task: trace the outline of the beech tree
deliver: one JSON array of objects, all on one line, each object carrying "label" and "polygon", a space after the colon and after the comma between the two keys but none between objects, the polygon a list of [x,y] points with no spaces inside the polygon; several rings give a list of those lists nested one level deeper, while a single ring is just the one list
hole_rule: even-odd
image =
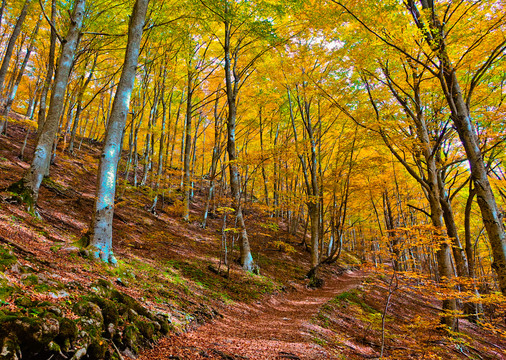
[{"label": "beech tree", "polygon": [[[258,49],[256,54],[244,56],[246,51],[251,50],[252,45],[271,31],[269,21],[250,21],[256,16],[264,16],[253,7],[249,9],[241,4],[226,0],[218,6],[202,1],[202,5],[208,9],[223,27],[224,32],[217,36],[223,49],[225,80],[228,110],[227,125],[227,147],[230,188],[232,195],[237,225],[239,227],[240,261],[243,269],[254,272],[257,267],[252,258],[246,225],[243,214],[242,203],[241,177],[237,163],[239,158],[237,150],[236,137],[238,96],[241,88],[253,71],[253,67],[256,61],[270,47]],[[241,64],[243,57],[247,57],[246,64]]]},{"label": "beech tree", "polygon": [[121,145],[133,87],[135,80],[136,69],[138,62],[141,42],[149,0],[136,0],[130,21],[128,32],[128,38],[124,64],[117,90],[113,102],[100,159],[93,216],[90,227],[89,242],[93,257],[112,264],[117,264],[112,247],[112,225],[114,210],[114,203],[116,187],[117,168],[121,152]]},{"label": "beech tree", "polygon": [[450,57],[444,35],[447,31],[445,23],[440,20],[434,1],[421,0],[422,14],[418,9],[414,1],[410,0],[406,4],[417,26],[439,61],[436,69],[440,75],[441,87],[446,98],[451,112],[451,117],[467,155],[471,170],[471,178],[475,185],[478,202],[489,238],[494,257],[493,267],[497,274],[502,293],[506,296],[506,233],[500,217],[494,194],[489,181],[486,166],[469,109],[473,89],[479,82],[485,71],[491,66],[493,62],[506,48],[506,40],[500,42],[473,76],[471,88],[467,95],[467,101],[464,97],[457,74],[457,70],[454,66]]},{"label": "beech tree", "polygon": [[[22,63],[15,77],[12,87],[7,95],[7,97],[3,113],[5,117],[9,116],[10,111],[13,103],[15,99],[20,83],[22,79],[31,54],[34,48],[37,34],[39,29],[40,23],[40,17],[31,35],[31,38]],[[7,122],[6,117],[0,124],[0,134],[6,133],[7,127]]]},{"label": "beech tree", "polygon": [[35,208],[41,183],[44,177],[48,174],[53,146],[58,128],[59,121],[63,110],[64,98],[67,85],[74,58],[85,13],[85,0],[75,0],[68,32],[63,42],[58,68],[55,75],[47,118],[40,132],[35,149],[33,158],[30,167],[22,179],[18,182],[10,186],[11,191],[18,193],[27,205],[30,212],[36,213]]},{"label": "beech tree", "polygon": [[[38,116],[37,120],[38,124],[38,133],[40,134],[46,119],[46,108],[47,96],[52,83],[54,71],[57,34],[55,28],[51,25],[50,36],[50,41],[48,57],[47,62],[47,69],[45,78],[40,95]],[[56,15],[56,0],[51,0],[51,16],[49,21],[53,24],[55,23]]]},{"label": "beech tree", "polygon": [[[0,95],[4,90],[4,84],[5,80],[9,67],[10,60],[11,60],[16,42],[22,30],[22,26],[25,20],[31,0],[26,0],[24,3],[20,13],[18,17],[13,30],[10,36],[0,68]],[[2,9],[4,8],[2,5]]]}]

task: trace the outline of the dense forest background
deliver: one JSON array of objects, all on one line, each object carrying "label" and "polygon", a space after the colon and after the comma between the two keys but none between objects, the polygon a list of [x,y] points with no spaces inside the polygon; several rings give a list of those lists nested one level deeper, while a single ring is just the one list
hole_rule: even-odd
[{"label": "dense forest background", "polygon": [[[424,289],[443,305],[439,317],[451,332],[458,330],[458,318],[476,322],[504,336],[504,324],[497,320],[505,311],[506,275],[506,235],[503,221],[506,196],[504,164],[506,98],[506,13],[503,1],[255,1],[170,1],[46,0],[2,1],[0,9],[0,96],[2,100],[0,127],[6,149],[16,149],[16,160],[3,156],[7,168],[23,162],[3,179],[4,202],[19,204],[33,219],[43,219],[51,200],[38,201],[42,187],[69,194],[54,181],[63,176],[69,188],[86,185],[92,201],[71,240],[77,252],[116,267],[124,265],[126,251],[119,249],[126,230],[118,231],[116,208],[137,207],[157,218],[168,212],[184,228],[212,229],[219,234],[216,249],[220,267],[210,266],[218,274],[236,260],[245,273],[263,274],[263,265],[255,249],[261,245],[291,255],[301,251],[307,264],[297,272],[308,277],[310,286],[321,286],[327,270],[352,258],[386,275],[389,300],[398,275]],[[142,236],[164,237],[155,227]],[[271,236],[282,227],[284,236]],[[61,165],[73,163],[63,172]]]}]

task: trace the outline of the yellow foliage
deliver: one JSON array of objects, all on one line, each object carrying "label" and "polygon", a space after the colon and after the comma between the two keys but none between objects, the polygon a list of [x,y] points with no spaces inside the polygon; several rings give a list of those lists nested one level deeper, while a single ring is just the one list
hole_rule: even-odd
[{"label": "yellow foliage", "polygon": [[282,241],[277,240],[268,243],[268,246],[273,248],[284,253],[291,254],[292,254],[296,253],[296,249],[293,246]]}]

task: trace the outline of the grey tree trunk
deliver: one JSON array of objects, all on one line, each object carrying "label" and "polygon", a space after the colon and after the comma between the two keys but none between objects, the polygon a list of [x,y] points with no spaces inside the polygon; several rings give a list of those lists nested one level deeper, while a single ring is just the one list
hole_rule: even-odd
[{"label": "grey tree trunk", "polygon": [[[150,211],[155,214],[156,212],[156,208],[159,196],[159,190],[163,171],[164,165],[164,146],[166,125],[167,113],[167,106],[165,96],[165,80],[166,72],[164,69],[164,73],[160,93],[160,100],[162,104],[162,115],[161,132],[159,138],[157,169],[155,184],[155,195]],[[170,108],[169,110],[169,119],[170,117]]]},{"label": "grey tree trunk", "polygon": [[32,33],[30,43],[28,46],[24,59],[18,72],[12,88],[8,95],[4,110],[4,116],[6,117],[0,125],[0,134],[5,134],[7,129],[7,119],[6,119],[9,115],[11,108],[16,96],[19,85],[22,79],[32,51],[34,47],[35,43],[35,39],[37,35],[39,29],[40,23],[40,18],[36,25]]},{"label": "grey tree trunk", "polygon": [[9,39],[4,56],[2,63],[0,67],[0,95],[4,89],[4,83],[8,70],[10,61],[12,57],[15,45],[18,37],[21,32],[21,29],[27,14],[29,5],[32,0],[26,0],[24,4],[20,14],[17,20],[12,33]]},{"label": "grey tree trunk", "polygon": [[[267,178],[264,164],[262,163],[261,169],[263,181],[264,181],[264,192],[265,202],[268,207],[269,207],[269,199],[268,182]],[[264,151],[263,131],[262,114],[262,109],[260,109],[259,114],[259,129],[260,141],[261,153],[263,157]]]},{"label": "grey tree trunk", "polygon": [[124,64],[108,122],[104,145],[101,155],[97,180],[97,187],[93,214],[91,225],[90,248],[94,257],[106,262],[113,264],[117,262],[114,256],[112,246],[112,228],[117,172],[117,168],[121,152],[121,144],[130,102],[130,99],[134,84],[137,64],[140,51],[140,47],[149,0],[136,0],[130,20],[127,45]]},{"label": "grey tree trunk", "polygon": [[[56,41],[57,35],[54,29],[51,27],[50,39],[50,43],[46,77],[42,89],[40,99],[39,109],[37,123],[38,121],[38,132],[39,136],[45,122],[46,114],[46,106],[47,96],[53,79],[54,69],[55,55]],[[52,0],[51,5],[51,21],[54,25],[56,14],[56,0]]]},{"label": "grey tree trunk", "polygon": [[454,214],[451,205],[451,201],[447,193],[440,175],[438,177],[441,194],[440,195],[440,201],[443,213],[443,216],[447,232],[452,242],[452,251],[455,261],[457,273],[458,277],[468,277],[469,272],[468,267],[468,262],[462,246],[460,240],[456,223],[454,218]]},{"label": "grey tree trunk", "polygon": [[73,155],[74,149],[75,138],[80,121],[80,116],[83,110],[82,105],[84,94],[93,76],[97,61],[98,57],[98,51],[94,59],[92,66],[89,73],[81,87],[77,96],[77,106],[73,124],[71,132],[71,137],[69,142],[68,151]]},{"label": "grey tree trunk", "polygon": [[[450,247],[446,241],[440,241],[448,235],[444,228],[443,212],[441,197],[444,191],[440,186],[440,180],[438,176],[438,170],[428,129],[420,96],[420,78],[413,68],[412,73],[413,107],[410,107],[407,101],[397,91],[388,69],[382,69],[387,80],[387,84],[393,95],[402,107],[408,118],[411,119],[416,131],[416,138],[419,142],[420,151],[425,161],[425,168],[419,177],[411,167],[397,152],[393,147],[388,138],[382,129],[380,133],[385,143],[392,153],[403,165],[406,169],[422,186],[430,206],[430,215],[432,224],[435,228],[434,235],[440,242],[436,255],[438,262],[438,271],[440,279],[450,279],[454,277],[454,273],[452,267]],[[443,309],[450,313],[456,310],[456,301],[453,299],[443,300]],[[442,320],[453,329],[456,325],[456,320],[454,316],[450,315],[445,315]],[[369,85],[367,84],[369,95],[375,109],[377,108],[371,95]]]},{"label": "grey tree trunk", "polygon": [[[228,108],[227,131],[227,149],[229,160],[230,185],[233,199],[233,205],[236,212],[236,217],[237,223],[240,228],[240,236],[239,240],[240,250],[240,260],[242,268],[247,271],[256,271],[257,267],[253,260],[242,210],[241,199],[240,178],[239,169],[237,163],[238,158],[236,147],[236,125],[237,103],[237,97],[240,80],[237,73],[234,71],[231,56],[231,25],[225,20],[225,40],[224,44],[225,60],[225,75],[226,89]],[[234,65],[238,61],[234,57]]]},{"label": "grey tree trunk", "polygon": [[0,8],[0,28],[1,28],[3,17],[4,12],[6,3],[6,0],[2,0],[2,2]]},{"label": "grey tree trunk", "polygon": [[220,157],[221,149],[221,124],[220,117],[218,112],[219,98],[218,91],[217,94],[214,109],[214,144],[211,165],[209,172],[210,184],[202,223],[202,227],[206,229],[208,215],[211,201],[214,195],[214,193],[216,172],[218,168],[218,162]]},{"label": "grey tree trunk", "polygon": [[40,186],[44,176],[48,173],[54,144],[62,111],[68,80],[73,63],[74,57],[85,12],[85,0],[76,0],[71,19],[71,23],[67,34],[65,38],[61,56],[52,91],[47,120],[41,130],[35,149],[31,165],[21,181],[11,186],[12,190],[20,194],[24,202],[27,204],[29,212],[34,213]]},{"label": "grey tree trunk", "polygon": [[[184,143],[183,166],[183,212],[182,216],[183,220],[187,221],[189,220],[190,204],[190,168],[192,137],[191,133],[192,131],[192,113],[193,83],[192,62],[190,58],[188,65],[187,80],[187,93],[186,116],[186,120],[184,132],[184,136],[185,140]],[[192,51],[190,51],[190,56],[192,56]]]},{"label": "grey tree trunk", "polygon": [[467,155],[471,170],[471,179],[475,185],[477,201],[480,208],[484,225],[488,235],[491,246],[494,259],[492,266],[497,275],[501,292],[506,296],[506,234],[499,213],[495,198],[489,181],[485,164],[479,147],[479,143],[474,126],[471,121],[469,112],[462,95],[454,69],[447,69],[444,73],[445,84],[451,91],[446,94],[449,102],[453,103],[452,110],[452,118]]},{"label": "grey tree trunk", "polygon": [[[301,164],[306,188],[308,215],[310,220],[310,224],[311,241],[309,250],[311,255],[311,269],[307,277],[317,278],[317,270],[319,263],[319,235],[320,221],[319,190],[317,174],[317,168],[316,145],[313,135],[313,130],[310,117],[310,103],[300,99],[299,93],[297,96],[297,101],[299,106],[299,110],[304,124],[304,128],[310,143],[310,155],[307,155],[300,150],[297,145],[298,141],[297,130],[295,123],[295,117],[292,105],[290,90],[287,91],[290,115],[296,146],[296,151]],[[275,193],[281,189],[275,185]],[[277,204],[277,196],[274,197],[275,204]]]},{"label": "grey tree trunk", "polygon": [[33,119],[34,111],[37,106],[38,102],[38,98],[40,97],[41,84],[40,77],[40,73],[39,75],[36,82],[34,90],[31,93],[28,104],[25,116],[29,118],[29,119]]},{"label": "grey tree trunk", "polygon": [[[482,217],[489,239],[494,259],[492,266],[497,275],[501,292],[506,296],[506,235],[491,186],[488,178],[486,166],[484,162],[475,128],[472,122],[468,106],[464,99],[457,74],[448,54],[445,37],[440,35],[445,33],[444,24],[440,22],[435,11],[431,11],[428,27],[429,31],[425,26],[425,22],[415,5],[414,0],[410,0],[407,4],[410,11],[420,29],[439,60],[439,70],[442,75],[440,79],[443,92],[451,111],[451,117],[465,150],[471,169],[471,178],[475,185],[477,201],[481,211]],[[433,2],[421,1],[422,7],[427,8],[433,8]]]}]

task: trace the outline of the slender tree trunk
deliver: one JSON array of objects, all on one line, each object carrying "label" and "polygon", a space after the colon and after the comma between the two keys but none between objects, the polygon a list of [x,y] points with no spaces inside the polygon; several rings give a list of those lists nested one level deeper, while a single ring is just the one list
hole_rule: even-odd
[{"label": "slender tree trunk", "polygon": [[0,94],[2,94],[4,87],[4,83],[8,70],[10,61],[12,57],[15,45],[18,37],[21,32],[22,26],[26,17],[31,0],[26,0],[21,11],[20,15],[19,15],[8,43],[6,49],[2,63],[0,67]]},{"label": "slender tree trunk", "polygon": [[41,84],[40,77],[41,76],[39,73],[36,83],[35,88],[33,92],[31,92],[28,103],[27,109],[25,115],[25,116],[31,120],[33,119],[34,111],[37,106],[38,102],[38,98],[40,97]]},{"label": "slender tree trunk", "polygon": [[89,84],[92,78],[98,58],[98,52],[95,56],[92,66],[88,75],[86,79],[80,88],[77,98],[77,106],[73,124],[71,132],[71,136],[68,148],[68,150],[72,155],[74,151],[74,146],[75,138],[80,121],[80,116],[82,112],[82,104],[84,95]]},{"label": "slender tree trunk", "polygon": [[462,246],[460,240],[451,205],[450,200],[445,191],[443,185],[441,178],[440,180],[440,188],[442,192],[440,199],[444,220],[448,235],[452,242],[452,250],[456,265],[457,275],[460,277],[468,277],[469,272],[468,267],[468,262]]},{"label": "slender tree trunk", "polygon": [[[195,125],[195,130],[194,135],[192,141],[192,147],[190,178],[190,201],[194,201],[193,200],[195,189],[194,181],[195,175],[194,177],[196,164],[197,154],[197,149],[198,131],[203,119],[202,112],[200,112],[199,115],[198,121]],[[203,130],[204,136],[204,141],[205,139],[205,126]],[[204,143],[203,148],[204,150],[205,145]]]},{"label": "slender tree trunk", "polygon": [[[55,58],[55,54],[57,34],[53,28],[51,28],[49,53],[48,57],[47,70],[46,76],[43,87],[41,93],[39,104],[39,109],[37,123],[38,121],[38,135],[42,130],[43,126],[45,122],[46,114],[46,106],[47,96],[52,83],[54,71]],[[51,22],[54,24],[56,16],[56,0],[52,0],[51,5]]]},{"label": "slender tree trunk", "polygon": [[41,21],[40,17],[32,33],[30,43],[28,46],[24,59],[18,72],[12,88],[9,93],[5,106],[4,111],[4,115],[3,126],[0,122],[0,134],[5,134],[7,129],[7,117],[9,116],[11,108],[16,96],[19,85],[22,79],[32,51],[34,47],[35,43],[35,39],[37,35]]},{"label": "slender tree trunk", "polygon": [[[311,263],[311,268],[308,274],[308,278],[317,278],[317,270],[319,263],[319,226],[320,222],[319,207],[319,189],[317,175],[317,161],[315,143],[313,136],[313,130],[310,117],[310,105],[308,102],[301,100],[299,94],[297,94],[297,99],[301,116],[304,123],[304,127],[308,137],[310,150],[310,155],[301,152],[296,144],[297,154],[301,163],[306,188],[308,215],[311,223],[310,227],[311,239],[310,247]],[[295,123],[295,117],[292,105],[290,92],[288,89],[288,100],[291,120],[294,136],[295,143],[298,143],[297,129]]]},{"label": "slender tree trunk", "polygon": [[184,102],[184,89],[181,94],[181,96],[176,115],[175,123],[174,128],[174,132],[172,137],[171,156],[170,154],[169,168],[173,168],[173,160],[175,147],[177,134],[177,126],[179,121],[181,110],[182,105]]},{"label": "slender tree trunk", "polygon": [[72,16],[71,24],[65,39],[60,60],[53,87],[47,120],[44,124],[36,145],[32,162],[30,167],[21,181],[11,186],[12,190],[19,193],[28,206],[29,212],[34,212],[37,201],[40,185],[44,176],[48,173],[51,159],[52,152],[61,115],[64,101],[65,91],[72,66],[85,11],[85,0],[76,0]]},{"label": "slender tree trunk", "polygon": [[[167,110],[167,106],[165,96],[165,81],[166,71],[164,70],[163,78],[160,93],[160,100],[162,104],[162,117],[161,132],[159,138],[157,169],[155,187],[155,196],[153,200],[153,203],[150,209],[151,213],[156,213],[156,208],[159,195],[159,190],[163,171],[164,157],[163,155],[164,151],[165,132],[166,128]],[[169,111],[169,119],[170,117],[170,109]]]},{"label": "slender tree trunk", "polygon": [[90,244],[94,257],[113,264],[117,263],[112,250],[112,227],[118,162],[120,158],[122,139],[129,107],[131,94],[133,89],[140,48],[141,41],[149,0],[136,0],[130,20],[127,45],[124,64],[108,122],[103,150],[101,154],[97,182],[97,186],[93,216],[90,227],[91,231]]},{"label": "slender tree trunk", "polygon": [[[229,164],[230,184],[236,215],[237,224],[240,228],[240,237],[239,241],[240,249],[240,262],[244,270],[249,271],[255,271],[257,267],[253,260],[242,210],[239,168],[237,164],[238,157],[236,150],[236,129],[237,95],[239,88],[239,79],[233,68],[235,68],[232,63],[230,43],[231,37],[231,25],[225,20],[225,41],[224,45],[225,57],[225,74],[226,90],[228,106],[227,133],[227,150],[229,158]],[[234,64],[238,60],[234,58]]]},{"label": "slender tree trunk", "polygon": [[218,91],[217,93],[214,109],[214,144],[211,165],[209,172],[209,176],[210,182],[208,194],[202,223],[202,227],[206,229],[208,215],[210,207],[210,203],[214,195],[215,181],[216,174],[218,163],[220,157],[221,137],[221,123],[218,112],[219,98]]},{"label": "slender tree trunk", "polygon": [[184,139],[183,172],[183,212],[182,216],[185,221],[189,221],[190,203],[190,170],[192,135],[191,136],[192,126],[192,108],[193,86],[193,74],[191,70],[192,62],[189,60],[187,79],[187,94],[186,119],[184,133]]},{"label": "slender tree trunk", "polygon": [[[264,192],[265,202],[268,207],[269,205],[269,201],[268,182],[264,164],[262,163],[261,167],[263,182],[264,180]],[[263,130],[262,111],[260,108],[259,115],[259,121],[260,141],[261,153],[263,157],[264,155],[264,151]]]},{"label": "slender tree trunk", "polygon": [[6,2],[6,0],[2,0],[0,8],[0,29],[2,25],[3,16],[5,8]]}]

